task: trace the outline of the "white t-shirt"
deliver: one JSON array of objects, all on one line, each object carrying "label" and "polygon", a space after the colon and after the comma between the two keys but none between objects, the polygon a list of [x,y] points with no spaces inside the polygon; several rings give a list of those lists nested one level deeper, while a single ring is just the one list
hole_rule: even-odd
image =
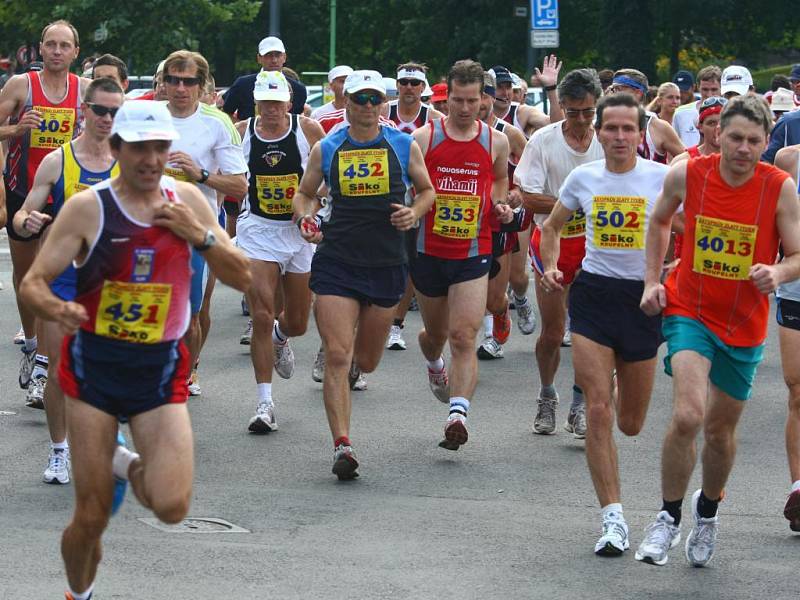
[{"label": "white t-shirt", "polygon": [[650,217],[669,166],[637,157],[636,166],[632,170],[622,174],[613,173],[607,170],[605,160],[596,161],[576,168],[569,174],[559,193],[559,201],[570,210],[582,209],[586,216],[586,252],[582,264],[582,269],[593,274],[620,279],[644,281],[645,271],[645,237]]},{"label": "white t-shirt", "polygon": [[[541,128],[534,133],[528,141],[515,171],[514,181],[524,192],[551,195],[557,197],[563,183],[571,171],[580,165],[605,158],[602,147],[594,132],[589,148],[583,153],[576,151],[565,140],[562,128],[563,120]],[[537,214],[533,217],[538,226],[547,219],[547,214]]]},{"label": "white t-shirt", "polygon": [[700,133],[696,125],[699,117],[699,113],[697,109],[698,103],[693,102],[682,106],[678,108],[673,116],[673,120],[672,125],[686,148],[700,144]]},{"label": "white t-shirt", "polygon": [[313,119],[318,120],[323,116],[338,110],[334,105],[335,102],[331,101],[317,108],[312,111],[310,117]]},{"label": "white t-shirt", "polygon": [[[190,155],[200,168],[212,174],[242,174],[248,172],[242,151],[241,139],[229,116],[216,108],[200,103],[196,112],[191,116],[184,118],[173,117],[173,123],[181,138],[172,142],[171,151],[182,151]],[[213,188],[199,183],[198,188],[203,192],[215,214],[218,210],[216,192]],[[181,169],[177,169],[168,163],[165,170],[166,174],[182,181],[188,181]]]}]

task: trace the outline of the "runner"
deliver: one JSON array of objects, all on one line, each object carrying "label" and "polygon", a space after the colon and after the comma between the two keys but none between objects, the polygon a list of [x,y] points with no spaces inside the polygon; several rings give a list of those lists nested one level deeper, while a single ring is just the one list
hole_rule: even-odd
[{"label": "runner", "polygon": [[[20,296],[40,318],[57,322],[66,335],[58,374],[67,398],[67,421],[75,482],[75,513],[62,538],[62,550],[69,587],[67,599],[85,600],[91,597],[98,562],[102,554],[100,540],[111,512],[114,477],[130,480],[138,500],[164,522],[178,523],[189,509],[193,464],[192,433],[186,406],[186,379],[190,366],[181,338],[189,319],[190,244],[202,250],[221,280],[238,289],[246,289],[251,281],[246,260],[231,244],[202,195],[194,186],[161,177],[169,155],[169,140],[178,137],[165,106],[150,102],[131,102],[118,111],[112,131],[111,148],[120,168],[120,176],[74,195],[62,209],[34,264],[21,285]],[[76,300],[68,303],[55,296],[48,286],[75,259],[77,274]],[[116,445],[118,417],[129,419],[134,441],[142,457]]]},{"label": "runner", "polygon": [[[13,225],[15,231],[22,239],[38,234],[56,217],[66,201],[81,190],[119,174],[108,143],[114,116],[124,100],[123,91],[114,80],[101,78],[89,84],[81,107],[84,117],[84,132],[73,141],[67,143],[47,155],[38,168],[31,188],[23,205],[15,215]],[[56,376],[63,334],[56,323],[44,320],[39,324],[43,345],[49,349],[49,361],[47,373],[33,378],[29,387],[31,400],[29,405],[36,408],[45,408],[51,443],[47,467],[43,476],[44,483],[69,484],[69,448],[66,436],[66,422],[63,392]],[[74,268],[69,267],[51,283],[52,293],[65,302],[73,301],[75,297],[76,274]]]},{"label": "runner", "polygon": [[343,109],[345,105],[344,84],[346,77],[352,73],[353,69],[346,65],[340,65],[335,67],[328,72],[328,80],[330,88],[334,95],[334,99],[314,110],[311,114],[311,118],[318,120],[324,115],[334,111]]},{"label": "runner", "polygon": [[444,82],[434,84],[431,88],[434,94],[431,98],[431,104],[433,108],[444,115],[447,115],[447,84]]},{"label": "runner", "polygon": [[[436,190],[436,202],[420,224],[417,243],[418,254],[411,263],[411,275],[416,291],[424,326],[419,335],[419,343],[426,361],[430,387],[437,399],[449,404],[449,413],[440,447],[454,451],[467,442],[466,417],[477,382],[476,337],[486,305],[487,284],[492,258],[490,216],[493,212],[501,223],[508,223],[514,216],[506,202],[508,191],[508,142],[505,135],[477,120],[484,89],[484,70],[478,62],[462,60],[455,63],[448,74],[448,116],[431,122],[413,133],[423,152],[426,166]],[[447,341],[450,346],[452,361],[449,379],[442,353]]]},{"label": "runner", "polygon": [[[12,226],[14,216],[22,205],[32,185],[37,168],[46,155],[77,135],[83,118],[80,105],[83,91],[91,82],[70,73],[69,68],[79,54],[79,38],[77,30],[67,21],[60,20],[49,24],[43,29],[39,48],[44,65],[42,71],[33,71],[12,77],[0,92],[0,124],[4,124],[10,117],[10,125],[0,125],[0,140],[8,142],[8,151],[5,164],[6,199],[8,219],[6,224],[13,269],[13,280],[15,292],[35,257],[39,235],[21,238]],[[19,381],[21,389],[27,389],[33,375],[40,376],[47,374],[47,347],[37,354],[36,321],[29,308],[17,298],[17,304],[24,333],[23,355],[20,366]],[[27,398],[27,402],[35,401],[40,390],[33,388]]]},{"label": "runner", "polygon": [[[577,166],[603,158],[603,151],[593,127],[596,103],[601,94],[600,82],[594,69],[578,69],[567,73],[558,86],[559,103],[566,117],[564,121],[551,124],[536,132],[528,142],[515,174],[515,181],[522,192],[526,208],[534,212],[537,226],[533,233],[530,245],[541,328],[536,344],[536,358],[541,386],[537,399],[537,412],[533,425],[534,433],[550,435],[555,432],[556,407],[560,399],[555,387],[555,377],[560,360],[560,347],[565,334],[568,286],[574,278],[584,257],[586,220],[578,211],[561,232],[558,268],[564,274],[563,289],[545,293],[542,285],[543,265],[539,249],[541,226],[557,201],[558,192],[569,174]],[[585,434],[585,408],[582,394],[577,386],[573,386],[573,397],[565,429],[581,440]]]},{"label": "runner", "polygon": [[[573,361],[576,381],[585,395],[587,410],[586,457],[596,493],[601,506],[602,534],[593,550],[600,556],[616,556],[628,549],[628,528],[623,514],[617,452],[613,437],[614,416],[620,431],[629,436],[637,435],[643,426],[653,386],[658,348],[661,342],[660,316],[646,316],[639,307],[645,272],[644,239],[647,225],[668,168],[636,156],[646,121],[645,111],[631,94],[604,96],[597,105],[597,133],[606,159],[579,166],[570,173],[559,192],[559,198],[543,226],[540,250],[544,271],[542,286],[545,293],[563,289],[564,274],[557,268],[560,233],[575,211],[581,210],[586,220],[586,252],[579,274],[571,287],[569,307],[573,337]],[[612,390],[612,377],[616,369],[619,390],[614,398]]]},{"label": "runner", "polygon": [[742,66],[736,65],[732,65],[723,70],[721,80],[721,95],[728,99],[737,96],[749,94],[756,94],[756,92],[752,76],[749,70]]},{"label": "runner", "polygon": [[[237,244],[250,260],[253,284],[246,294],[252,319],[251,356],[256,378],[258,399],[256,413],[249,421],[248,428],[253,433],[266,433],[277,430],[272,391],[272,366],[285,379],[291,377],[294,371],[294,357],[288,338],[302,335],[307,328],[311,299],[308,285],[313,249],[310,243],[304,240],[292,220],[292,202],[305,168],[311,148],[325,135],[318,123],[309,118],[290,114],[291,89],[287,80],[281,73],[264,71],[256,79],[254,94],[259,116],[236,125],[243,138],[243,152],[248,165],[249,189],[237,227]],[[282,289],[282,312],[276,305],[276,297]]]},{"label": "runner", "polygon": [[713,64],[698,71],[697,78],[699,88],[700,100],[685,104],[677,109],[673,118],[672,125],[682,142],[687,148],[698,145],[701,141],[697,124],[701,103],[708,98],[720,96],[720,82],[722,74],[721,68]]},{"label": "runner", "polygon": [[[325,354],[323,397],[334,444],[333,473],[343,480],[357,477],[358,463],[350,441],[351,404],[348,381],[352,384],[360,371],[371,372],[376,368],[382,354],[394,310],[404,291],[408,259],[404,232],[411,228],[433,203],[433,192],[419,148],[409,137],[381,124],[379,118],[385,98],[383,79],[378,72],[361,70],[351,74],[346,80],[347,109],[351,122],[314,146],[294,201],[295,214],[304,239],[319,244],[312,263],[310,286],[316,296],[314,311]],[[319,205],[315,197],[323,179],[330,191],[320,232],[313,214]],[[412,184],[417,192],[412,203],[408,191]]]},{"label": "runner", "polygon": [[[663,332],[668,344],[664,370],[673,376],[673,416],[664,441],[661,474],[663,505],[636,554],[636,558],[659,566],[667,563],[668,551],[680,541],[681,506],[695,463],[695,439],[702,428],[705,441],[702,456],[702,487],[693,494],[691,503],[692,527],[685,544],[686,558],[692,566],[704,566],[713,558],[719,519],[716,512],[735,458],[736,426],[752,388],[755,373],[763,355],[769,312],[768,294],[780,284],[800,277],[800,215],[795,184],[785,172],[758,161],[767,144],[772,117],[763,99],[748,95],[729,100],[720,117],[720,153],[681,162],[671,168],[664,182],[664,189],[650,221],[646,242],[647,270],[641,305],[646,314],[655,315],[664,310]],[[682,203],[685,216],[685,240],[680,263],[662,286],[660,280],[672,217]],[[781,239],[786,257],[780,264],[773,265]]]},{"label": "runner", "polygon": [[115,56],[110,54],[103,54],[94,61],[92,69],[92,79],[107,78],[113,79],[125,93],[129,86],[127,66],[122,60]]},{"label": "runner", "polygon": [[[195,183],[203,193],[214,214],[218,213],[217,192],[240,200],[247,192],[247,166],[242,155],[241,138],[230,120],[217,108],[200,103],[200,98],[209,77],[209,66],[203,55],[185,50],[179,50],[169,55],[165,62],[163,79],[168,99],[167,106],[180,137],[172,145],[166,173],[180,181]],[[195,251],[193,255],[193,273],[191,295],[191,320],[186,340],[193,366],[189,386],[190,394],[196,396],[201,394],[197,376],[197,366],[204,336],[199,315],[202,307],[205,283],[205,269],[203,255]]]}]

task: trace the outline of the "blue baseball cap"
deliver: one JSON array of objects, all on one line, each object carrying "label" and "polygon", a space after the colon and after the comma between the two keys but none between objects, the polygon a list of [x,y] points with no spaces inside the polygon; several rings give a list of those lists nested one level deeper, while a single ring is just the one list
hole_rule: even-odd
[{"label": "blue baseball cap", "polygon": [[680,70],[673,76],[672,82],[676,84],[680,90],[685,92],[692,90],[695,83],[694,78],[691,72],[684,70]]},{"label": "blue baseball cap", "polygon": [[789,78],[793,81],[799,81],[800,79],[800,64],[795,64],[792,68]]}]

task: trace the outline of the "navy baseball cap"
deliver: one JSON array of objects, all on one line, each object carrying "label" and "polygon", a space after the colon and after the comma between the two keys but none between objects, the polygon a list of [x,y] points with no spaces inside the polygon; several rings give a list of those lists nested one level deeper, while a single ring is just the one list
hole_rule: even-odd
[{"label": "navy baseball cap", "polygon": [[800,80],[800,64],[793,65],[789,78],[793,81],[797,81]]},{"label": "navy baseball cap", "polygon": [[671,81],[678,86],[681,91],[690,91],[693,87],[695,83],[694,78],[691,72],[684,70],[679,70],[675,75]]},{"label": "navy baseball cap", "polygon": [[498,65],[493,67],[490,71],[494,76],[497,84],[504,83],[513,83],[513,79],[510,72],[507,68]]}]

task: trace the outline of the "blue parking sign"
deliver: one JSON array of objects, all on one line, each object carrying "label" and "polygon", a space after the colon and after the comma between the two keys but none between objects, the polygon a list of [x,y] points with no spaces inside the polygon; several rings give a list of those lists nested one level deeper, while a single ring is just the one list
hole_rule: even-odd
[{"label": "blue parking sign", "polygon": [[545,30],[557,30],[559,26],[558,0],[531,0],[532,29]]}]

